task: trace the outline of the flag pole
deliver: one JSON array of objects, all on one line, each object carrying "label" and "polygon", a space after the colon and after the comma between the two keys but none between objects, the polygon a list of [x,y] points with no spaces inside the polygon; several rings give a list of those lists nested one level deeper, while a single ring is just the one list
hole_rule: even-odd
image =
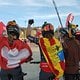
[{"label": "flag pole", "polygon": [[56,4],[54,0],[52,0],[54,6],[58,17],[61,27],[63,28],[63,27],[60,16],[59,15],[59,14]]}]

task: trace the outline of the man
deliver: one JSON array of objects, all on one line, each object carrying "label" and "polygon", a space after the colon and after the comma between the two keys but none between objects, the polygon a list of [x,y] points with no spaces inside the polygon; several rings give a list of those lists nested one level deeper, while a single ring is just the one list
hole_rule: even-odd
[{"label": "man", "polygon": [[[65,62],[65,67],[64,76],[64,80],[80,80],[80,75],[79,70],[80,66],[79,68],[80,64],[79,65],[80,60],[80,44],[79,39],[78,41],[75,37],[76,32],[75,29],[74,29],[72,24],[70,22],[68,25],[68,31],[67,31],[63,29],[62,34],[63,32],[63,44],[62,42],[64,52]],[[76,26],[75,27],[76,29]]]},{"label": "man", "polygon": [[54,28],[52,24],[50,23],[45,22],[42,26],[42,37],[40,38],[36,38],[30,35],[27,37],[30,41],[36,43],[38,45],[39,45],[41,58],[40,67],[41,69],[39,75],[39,80],[51,80],[55,79],[58,80],[58,78],[59,78],[64,75],[63,74],[64,71],[61,65],[64,64],[64,59],[61,61],[59,56],[58,55],[59,52],[62,52],[62,47],[59,41],[55,38],[54,37]]},{"label": "man", "polygon": [[76,31],[76,33],[75,38],[80,41],[80,31]]},{"label": "man", "polygon": [[6,27],[7,31],[7,33],[8,37],[3,36],[1,37],[0,38],[0,63],[1,69],[0,76],[1,80],[23,80],[23,75],[21,67],[21,64],[30,60],[32,55],[32,52],[29,46],[23,42],[19,39],[20,31],[19,27],[16,23],[15,21],[9,21]]}]

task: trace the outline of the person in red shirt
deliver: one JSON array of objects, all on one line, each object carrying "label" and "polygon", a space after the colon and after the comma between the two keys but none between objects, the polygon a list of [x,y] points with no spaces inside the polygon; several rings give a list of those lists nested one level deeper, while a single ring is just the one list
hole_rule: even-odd
[{"label": "person in red shirt", "polygon": [[26,42],[26,44],[19,39],[20,31],[18,24],[17,25],[15,21],[9,21],[6,27],[7,31],[7,33],[8,37],[2,36],[0,38],[0,65],[1,69],[0,76],[1,80],[23,80],[23,75],[21,65],[22,63],[27,62],[30,60],[31,60],[32,56],[32,52],[30,48]]}]

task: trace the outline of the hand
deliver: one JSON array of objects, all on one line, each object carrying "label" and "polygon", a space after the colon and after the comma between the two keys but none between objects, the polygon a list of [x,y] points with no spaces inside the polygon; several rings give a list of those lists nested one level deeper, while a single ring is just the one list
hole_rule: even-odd
[{"label": "hand", "polygon": [[31,57],[27,59],[26,63],[32,61],[34,59]]},{"label": "hand", "polygon": [[32,25],[34,22],[34,20],[33,19],[29,19],[28,22],[28,24]]}]

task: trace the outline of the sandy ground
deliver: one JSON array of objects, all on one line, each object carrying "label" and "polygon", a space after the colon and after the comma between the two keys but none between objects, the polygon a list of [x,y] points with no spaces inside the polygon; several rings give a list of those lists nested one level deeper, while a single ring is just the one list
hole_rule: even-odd
[{"label": "sandy ground", "polygon": [[[39,80],[39,70],[40,72],[39,64],[31,64],[28,62],[29,63],[24,63],[22,66],[23,73],[24,72],[28,73],[27,74],[24,78],[24,80]],[[40,61],[40,55],[38,46],[32,45],[31,47],[33,54],[33,60],[31,61]]]}]

